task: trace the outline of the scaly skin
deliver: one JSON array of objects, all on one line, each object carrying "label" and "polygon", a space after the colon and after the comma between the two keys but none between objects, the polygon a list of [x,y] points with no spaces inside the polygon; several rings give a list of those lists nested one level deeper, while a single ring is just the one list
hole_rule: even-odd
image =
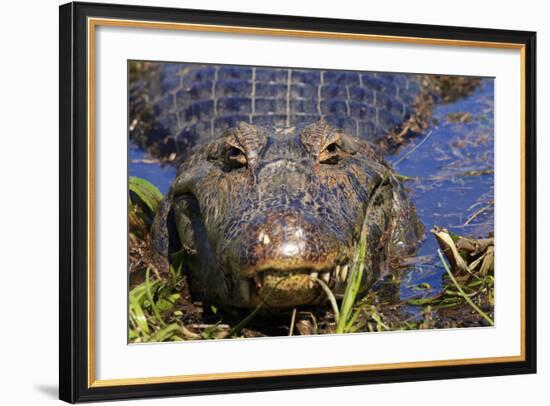
[{"label": "scaly skin", "polygon": [[436,86],[428,86],[428,76],[394,73],[252,67],[235,66],[167,63],[154,66],[147,79],[133,83],[130,96],[130,136],[142,146],[164,156],[176,151],[179,159],[184,161],[195,145],[212,141],[241,122],[262,126],[280,127],[303,126],[315,122],[322,118],[334,127],[342,129],[357,139],[375,143],[392,131],[399,133],[404,125],[416,112],[415,104],[421,96],[433,90]]},{"label": "scaly skin", "polygon": [[154,262],[160,271],[167,272],[171,253],[181,250],[185,253],[184,263],[193,298],[218,305],[251,308],[261,305],[265,308],[286,308],[325,301],[325,295],[314,278],[323,279],[338,297],[343,293],[351,259],[366,215],[368,227],[367,250],[362,291],[366,291],[397,257],[412,254],[423,235],[423,228],[399,181],[370,146],[392,132],[399,133],[417,114],[416,104],[420,96],[426,94],[426,76],[404,74],[182,64],[166,63],[155,66],[148,79],[133,84],[130,96],[130,134],[133,140],[163,156],[176,151],[180,165],[176,179],[159,208],[151,230]]},{"label": "scaly skin", "polygon": [[162,271],[167,269],[170,252],[183,249],[186,257],[184,262],[193,296],[209,303],[244,308],[255,307],[261,303],[264,308],[283,308],[323,302],[325,297],[315,278],[322,278],[338,296],[343,293],[350,263],[365,215],[369,215],[365,271],[360,290],[365,291],[376,281],[395,257],[412,253],[424,232],[412,206],[390,168],[365,144],[321,120],[303,127],[261,127],[243,123],[227,131],[219,138],[201,147],[182,164],[170,191],[161,204],[152,227],[152,237],[157,265]]}]

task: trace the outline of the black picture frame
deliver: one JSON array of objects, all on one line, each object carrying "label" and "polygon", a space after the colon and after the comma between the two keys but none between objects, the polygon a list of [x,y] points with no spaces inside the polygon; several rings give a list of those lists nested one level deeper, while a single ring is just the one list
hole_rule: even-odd
[{"label": "black picture frame", "polygon": [[[132,398],[258,391],[457,378],[536,373],[536,32],[332,19],[134,6],[85,3],[68,3],[60,7],[59,47],[60,51],[60,241],[59,307],[60,317],[60,376],[60,399],[71,403],[78,402]],[[410,368],[355,372],[319,373],[296,375],[163,383],[154,383],[95,387],[89,383],[88,322],[88,300],[89,288],[86,273],[88,262],[88,223],[87,211],[90,197],[87,188],[87,128],[88,122],[87,97],[87,21],[89,17],[201,24],[347,33],[405,37],[518,44],[524,48],[524,133],[525,160],[524,209],[525,245],[524,258],[525,276],[524,361]]]}]

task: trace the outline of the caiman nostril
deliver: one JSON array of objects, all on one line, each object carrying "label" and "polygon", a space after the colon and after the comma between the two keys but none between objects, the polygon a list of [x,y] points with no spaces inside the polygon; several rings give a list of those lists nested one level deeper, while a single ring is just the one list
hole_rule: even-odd
[{"label": "caiman nostril", "polygon": [[280,210],[267,213],[253,220],[234,243],[228,246],[227,255],[229,265],[239,277],[253,278],[257,273],[269,270],[275,270],[285,272],[322,271],[334,267],[334,260],[337,255],[341,255],[345,247],[341,247],[337,238],[321,220],[311,215],[294,213],[287,210]]}]

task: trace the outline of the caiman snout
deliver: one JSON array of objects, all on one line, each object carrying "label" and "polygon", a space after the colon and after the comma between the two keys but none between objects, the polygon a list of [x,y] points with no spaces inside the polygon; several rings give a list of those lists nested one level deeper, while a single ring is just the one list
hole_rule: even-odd
[{"label": "caiman snout", "polygon": [[261,300],[271,307],[286,306],[293,303],[298,304],[309,303],[319,296],[319,286],[315,279],[322,278],[328,285],[334,270],[339,264],[339,259],[346,254],[347,249],[339,244],[338,240],[321,219],[303,212],[299,213],[288,210],[270,211],[253,222],[245,229],[243,238],[238,238],[229,247],[228,258],[239,289],[239,293],[245,302],[259,304]]},{"label": "caiman snout", "polygon": [[337,241],[326,228],[320,219],[304,214],[299,214],[288,211],[274,211],[266,214],[249,226],[244,232],[245,236],[230,249],[229,257],[233,259],[232,264],[236,273],[243,277],[252,277],[261,272],[268,270],[277,270],[285,272],[307,269],[319,271],[331,266],[339,249]]}]

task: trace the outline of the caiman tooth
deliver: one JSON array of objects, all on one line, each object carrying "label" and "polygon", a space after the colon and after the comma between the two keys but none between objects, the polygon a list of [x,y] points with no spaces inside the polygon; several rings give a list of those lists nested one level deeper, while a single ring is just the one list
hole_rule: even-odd
[{"label": "caiman tooth", "polygon": [[335,269],[334,270],[334,276],[336,280],[336,281],[340,281],[340,271],[341,273],[340,265],[336,265]]},{"label": "caiman tooth", "polygon": [[318,272],[314,271],[310,273],[310,280],[308,284],[308,285],[310,289],[314,287],[315,285],[315,283],[318,277]]},{"label": "caiman tooth", "polygon": [[247,303],[250,299],[250,283],[249,281],[244,279],[240,279],[239,282],[239,290],[241,295]]},{"label": "caiman tooth", "polygon": [[330,281],[330,272],[328,271],[324,272],[322,272],[320,278],[328,285]]},{"label": "caiman tooth", "polygon": [[345,282],[347,279],[349,267],[348,265],[343,265],[340,272],[340,280],[343,282]]},{"label": "caiman tooth", "polygon": [[257,276],[255,278],[254,276],[254,281],[257,289],[260,290],[262,287],[262,281],[261,277]]}]

